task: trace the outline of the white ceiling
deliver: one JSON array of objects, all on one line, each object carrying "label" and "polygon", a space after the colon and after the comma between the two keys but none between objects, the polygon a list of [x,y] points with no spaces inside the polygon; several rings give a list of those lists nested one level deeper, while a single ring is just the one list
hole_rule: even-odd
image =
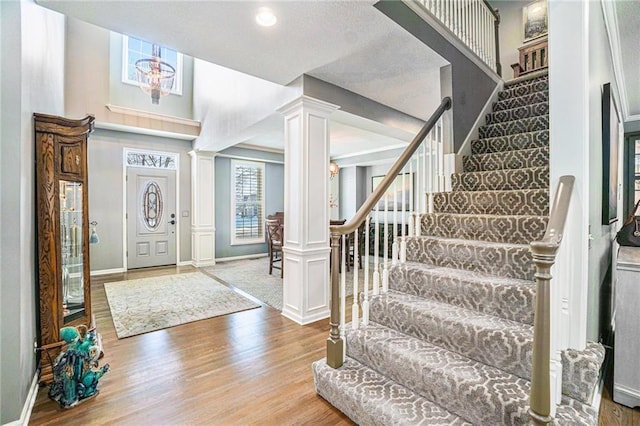
[{"label": "white ceiling", "polygon": [[[80,2],[73,0],[37,0],[40,5],[117,32],[150,40],[172,47],[191,56],[276,83],[286,85],[302,74],[308,74],[359,94],[418,118],[426,119],[439,102],[439,68],[447,62],[372,6],[377,0],[261,1],[247,1],[133,0],[123,1],[87,0]],[[385,143],[368,130],[332,120],[332,138],[342,143],[332,143],[332,155],[343,155],[348,152],[364,151]],[[282,121],[269,116],[248,130],[247,143],[269,146],[282,140]],[[256,25],[254,19],[257,9],[267,6],[274,12],[278,20],[275,26],[267,28]],[[398,139],[390,138],[387,145],[397,145]]]}]

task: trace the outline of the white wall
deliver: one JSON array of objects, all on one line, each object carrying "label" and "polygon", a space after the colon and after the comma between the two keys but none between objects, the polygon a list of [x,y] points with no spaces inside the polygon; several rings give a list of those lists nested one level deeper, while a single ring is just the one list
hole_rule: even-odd
[{"label": "white wall", "polygon": [[124,224],[123,209],[123,151],[125,147],[154,151],[179,153],[179,207],[176,219],[180,221],[179,237],[180,257],[177,262],[191,260],[191,217],[182,217],[182,212],[187,211],[190,215],[191,203],[191,163],[188,153],[191,149],[191,142],[178,140],[97,129],[89,138],[88,146],[89,194],[89,221],[98,221],[97,232],[101,242],[90,245],[90,261],[91,271],[98,271],[123,268],[123,228]]},{"label": "white wall", "polygon": [[513,78],[513,74],[511,65],[519,62],[519,55],[518,48],[523,45],[522,11],[524,7],[531,3],[533,0],[506,0],[501,1],[489,1],[493,7],[498,9],[500,16],[500,33],[499,37],[500,47],[500,59],[502,66],[503,74],[503,78],[507,80]]},{"label": "white wall", "polygon": [[32,346],[38,333],[36,327],[36,287],[35,185],[33,112],[61,115],[64,113],[64,16],[38,6],[31,0],[24,0],[19,2],[0,2],[2,52],[2,125],[1,164],[0,177],[2,198],[1,211],[2,233],[0,243],[1,318],[0,331],[0,423],[7,423],[19,419],[36,369],[36,361]]}]

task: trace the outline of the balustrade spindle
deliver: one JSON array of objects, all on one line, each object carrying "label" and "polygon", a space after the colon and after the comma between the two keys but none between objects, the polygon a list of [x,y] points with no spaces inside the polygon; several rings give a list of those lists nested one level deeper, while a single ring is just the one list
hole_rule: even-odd
[{"label": "balustrade spindle", "polygon": [[[427,176],[431,177],[431,172],[433,171],[427,169],[426,145],[432,140],[431,131],[427,138],[428,143],[423,143],[422,148],[422,158],[423,176],[422,189],[421,194],[422,200],[419,213],[426,213],[427,203],[426,195],[427,187]],[[420,226],[417,224],[416,228],[420,231]]]},{"label": "balustrade spindle", "polygon": [[383,262],[382,285],[382,293],[386,293],[388,289],[388,281],[389,277],[388,264],[388,255],[389,257],[388,248],[389,237],[388,220],[388,197],[385,197],[384,206],[384,225],[383,252]]},{"label": "balustrade spindle", "polygon": [[413,178],[413,163],[414,159],[412,158],[409,162],[409,174],[411,181],[411,189],[409,192],[409,206],[408,229],[408,236],[415,236],[414,225],[414,219],[413,215],[414,213],[413,196],[413,192],[415,184],[415,180]]},{"label": "balustrade spindle", "polygon": [[354,272],[353,277],[353,293],[352,316],[352,329],[359,329],[359,275],[359,263],[358,259],[359,241],[359,228],[354,232],[353,243],[354,241],[353,256],[353,268]]},{"label": "balustrade spindle", "polygon": [[379,203],[375,206],[376,220],[374,226],[374,261],[373,284],[373,295],[378,295],[379,293],[380,282],[379,261],[379,223],[380,225],[379,216]]},{"label": "balustrade spindle", "polygon": [[392,265],[397,264],[397,260],[399,257],[398,251],[399,247],[398,245],[397,230],[397,224],[398,220],[397,213],[398,213],[397,208],[397,190],[398,178],[396,177],[393,184],[393,202],[394,206],[393,213],[393,229],[392,242],[393,240],[392,247]]},{"label": "balustrade spindle", "polygon": [[[345,341],[345,331],[346,319],[345,315],[346,311],[346,264],[345,257],[346,239],[346,235],[343,234],[341,240],[341,270],[340,276],[341,280],[340,285],[340,335],[343,342]],[[346,354],[346,345],[343,345],[343,359]]]},{"label": "balustrade spindle", "polygon": [[364,326],[368,325],[369,321],[369,245],[370,213],[365,220],[365,229],[364,236],[365,240],[364,247],[364,299],[362,303],[362,322]]},{"label": "balustrade spindle", "polygon": [[[406,251],[407,247],[406,242],[406,222],[405,201],[406,193],[405,195],[406,181],[405,183],[406,168],[402,173],[402,180],[401,184],[402,192],[401,191],[402,197],[400,202],[401,204],[401,232],[402,238],[400,246],[400,263],[406,263]],[[409,190],[409,194],[413,191]]]}]

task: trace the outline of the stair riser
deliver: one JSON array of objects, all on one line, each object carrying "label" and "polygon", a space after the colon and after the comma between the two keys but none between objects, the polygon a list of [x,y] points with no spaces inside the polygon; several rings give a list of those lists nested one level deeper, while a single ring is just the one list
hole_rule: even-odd
[{"label": "stair riser", "polygon": [[463,269],[505,277],[529,280],[534,280],[534,269],[531,254],[528,246],[517,246],[501,247],[465,244],[461,242],[446,242],[436,239],[421,237],[407,237],[407,260],[457,269]]},{"label": "stair riser", "polygon": [[533,117],[520,120],[506,122],[482,126],[479,129],[479,138],[489,138],[509,135],[513,134],[545,130],[549,129],[549,119],[547,115],[543,116]]},{"label": "stair riser", "polygon": [[542,91],[529,94],[522,96],[505,99],[499,101],[493,104],[493,112],[496,112],[525,106],[542,102],[548,102],[549,98],[548,91]]},{"label": "stair riser", "polygon": [[502,111],[494,112],[486,115],[486,123],[487,125],[527,118],[536,116],[547,115],[549,111],[548,101],[536,104],[529,105]]},{"label": "stair riser", "polygon": [[543,75],[535,78],[531,78],[520,81],[517,83],[505,82],[504,89],[505,90],[510,90],[512,89],[530,85],[536,83],[542,82],[544,81],[548,81],[548,75]]},{"label": "stair riser", "polygon": [[466,214],[524,215],[548,215],[549,209],[549,195],[547,189],[538,190],[500,191],[456,192],[446,192],[434,194],[434,212],[439,213]]},{"label": "stair riser", "polygon": [[384,376],[377,374],[347,358],[344,368],[336,369],[327,366],[324,360],[317,361],[312,365],[317,393],[345,414],[359,425],[425,424],[441,426],[456,425],[471,425],[458,417],[447,412],[438,406],[415,395],[402,386],[388,381]]},{"label": "stair riser", "polygon": [[457,276],[448,276],[422,269],[413,269],[405,265],[392,266],[389,280],[391,289],[405,293],[414,295],[495,316],[531,325],[533,324],[535,288],[534,284],[526,285],[503,284],[462,278]]},{"label": "stair riser", "polygon": [[421,235],[429,236],[503,243],[525,244],[542,239],[548,222],[544,217],[534,216],[489,216],[437,214],[422,215],[421,222]]},{"label": "stair riser", "polygon": [[464,172],[473,172],[511,169],[511,170],[534,167],[544,167],[549,165],[549,152],[547,147],[542,148],[537,148],[506,152],[465,156],[463,160],[464,168]]},{"label": "stair riser", "polygon": [[[441,406],[450,412],[464,418],[477,425],[527,425],[530,419],[527,413],[527,402],[529,390],[529,384],[526,380],[509,377],[508,374],[484,365],[472,362],[458,355],[449,353],[440,348],[434,347],[415,346],[393,334],[385,336],[367,334],[366,329],[347,332],[347,349],[348,355],[378,371],[384,371],[388,377]],[[504,397],[499,399],[492,395],[499,388]]]},{"label": "stair riser", "polygon": [[542,80],[526,85],[506,89],[498,93],[498,100],[503,100],[527,95],[532,94],[537,92],[548,91],[549,87],[548,80]]},{"label": "stair riser", "polygon": [[505,190],[538,189],[548,189],[549,185],[549,171],[548,167],[514,170],[502,170],[485,172],[467,173],[452,174],[452,187],[453,191],[482,191]]},{"label": "stair riser", "polygon": [[475,140],[471,142],[472,155],[494,153],[526,149],[548,147],[549,143],[549,132],[547,130],[525,133]]},{"label": "stair riser", "polygon": [[469,321],[473,311],[456,310],[452,306],[448,312],[432,312],[417,305],[410,305],[398,303],[384,295],[371,297],[369,320],[480,362],[500,369],[523,378],[529,378],[531,374],[533,338],[532,327],[520,328],[505,328],[501,321],[490,323],[487,316],[482,323]]}]

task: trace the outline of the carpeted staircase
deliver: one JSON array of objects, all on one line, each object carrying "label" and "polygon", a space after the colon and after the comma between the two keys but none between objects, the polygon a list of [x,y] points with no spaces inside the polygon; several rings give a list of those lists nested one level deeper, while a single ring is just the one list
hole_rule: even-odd
[{"label": "carpeted staircase", "polygon": [[[346,339],[347,357],[341,369],[331,369],[323,359],[313,364],[316,392],[359,424],[490,425],[529,425],[528,411],[533,339],[534,269],[528,243],[541,238],[545,231],[549,209],[548,82],[546,74],[539,75],[508,82],[480,130],[480,139],[472,142],[472,155],[464,159],[464,172],[452,176],[452,192],[434,194],[434,213],[421,216],[421,237],[407,237],[407,263],[393,266],[390,272],[390,292],[370,298],[370,324],[354,330],[347,324]],[[604,356],[604,349],[599,344],[589,344],[585,351],[567,351],[563,355],[563,402],[556,412],[556,424],[597,424],[596,414],[589,405]]]}]

